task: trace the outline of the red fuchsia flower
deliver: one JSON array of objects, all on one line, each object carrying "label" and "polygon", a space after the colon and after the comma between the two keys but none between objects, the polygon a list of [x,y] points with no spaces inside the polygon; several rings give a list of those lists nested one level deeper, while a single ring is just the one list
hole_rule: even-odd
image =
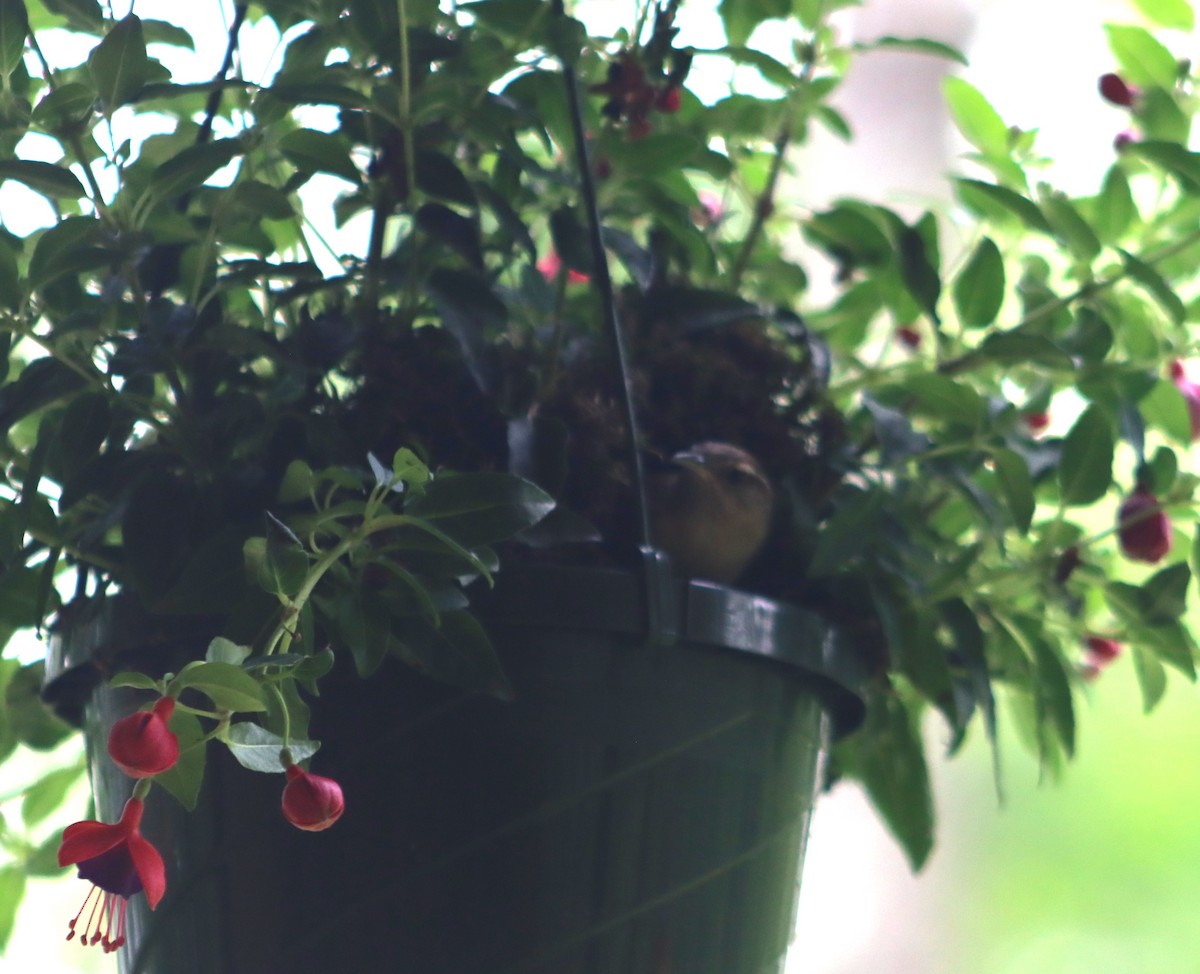
[{"label": "red fuchsia flower", "polygon": [[[535,264],[538,270],[546,280],[553,280],[558,276],[564,264],[556,252],[552,251]],[[570,283],[583,283],[589,281],[589,275],[568,268],[566,280]]]},{"label": "red fuchsia flower", "polygon": [[1118,537],[1121,549],[1130,559],[1152,563],[1158,562],[1170,551],[1172,544],[1171,524],[1167,514],[1159,508],[1158,499],[1145,487],[1140,484],[1118,509]]},{"label": "red fuchsia flower", "polygon": [[1186,401],[1190,418],[1193,442],[1200,437],[1200,385],[1188,379],[1182,362],[1177,360],[1172,362],[1170,367],[1172,380],[1178,390]]},{"label": "red fuchsia flower", "polygon": [[1047,429],[1050,423],[1050,417],[1048,412],[1042,411],[1031,412],[1025,413],[1023,417],[1025,423],[1030,432],[1035,435],[1042,433]]},{"label": "red fuchsia flower", "polygon": [[1098,86],[1101,96],[1112,104],[1122,107],[1132,107],[1137,98],[1139,93],[1136,87],[1130,85],[1116,73],[1106,73],[1099,78]]},{"label": "red fuchsia flower", "polygon": [[161,697],[150,710],[138,712],[116,721],[111,728],[108,743],[108,751],[115,764],[126,774],[134,778],[150,777],[168,770],[177,762],[180,750],[178,739],[168,726],[176,701],[170,697]]},{"label": "red fuchsia flower", "polygon": [[1121,644],[1114,640],[1109,638],[1093,635],[1086,638],[1086,655],[1090,661],[1102,666],[1110,663],[1118,657],[1122,650]]},{"label": "red fuchsia flower", "polygon": [[901,344],[910,349],[917,349],[921,345],[922,339],[920,334],[914,327],[905,325],[896,329],[896,336]]},{"label": "red fuchsia flower", "polygon": [[671,85],[661,91],[656,100],[656,107],[661,111],[665,113],[672,114],[678,112],[681,106],[681,93],[679,87]]},{"label": "red fuchsia flower", "polygon": [[1096,679],[1117,657],[1122,651],[1122,646],[1114,640],[1108,638],[1096,636],[1089,636],[1086,641],[1086,646],[1083,660],[1080,666],[1080,672],[1084,679],[1089,682]]},{"label": "red fuchsia flower", "polygon": [[308,831],[321,831],[333,825],[341,816],[344,810],[344,799],[340,785],[330,778],[309,773],[292,763],[286,771],[288,781],[284,789],[281,803],[284,816],[293,826]]},{"label": "red fuchsia flower", "polygon": [[[126,803],[119,822],[112,824],[90,820],[73,823],[64,830],[58,856],[59,866],[77,865],[79,877],[93,884],[79,912],[70,922],[68,941],[80,932],[80,943],[85,946],[100,943],[106,953],[114,951],[125,942],[125,915],[129,897],[140,891],[145,892],[148,905],[153,910],[163,897],[166,887],[164,863],[158,851],[139,831],[144,805],[140,798],[130,798]],[[82,933],[75,928],[86,911],[88,915]]]}]

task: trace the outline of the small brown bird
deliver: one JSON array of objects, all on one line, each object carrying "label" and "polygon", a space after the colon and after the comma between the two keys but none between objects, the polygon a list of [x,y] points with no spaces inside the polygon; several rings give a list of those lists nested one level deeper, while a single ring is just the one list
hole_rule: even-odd
[{"label": "small brown bird", "polygon": [[680,575],[730,584],[736,581],[766,540],[772,516],[774,489],[757,460],[741,448],[721,442],[702,442],[672,456],[666,468],[649,479],[649,505],[653,543],[668,554]]}]

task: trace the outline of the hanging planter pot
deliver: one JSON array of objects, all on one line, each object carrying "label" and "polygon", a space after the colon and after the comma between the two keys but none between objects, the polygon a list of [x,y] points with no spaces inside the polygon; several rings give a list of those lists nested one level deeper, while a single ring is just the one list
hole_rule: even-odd
[{"label": "hanging planter pot", "polygon": [[[238,974],[249,971],[385,970],[418,974],[711,974],[778,971],[793,927],[798,875],[825,747],[862,718],[853,657],[819,617],[791,606],[708,583],[669,583],[648,603],[638,576],[614,570],[506,569],[480,610],[516,693],[510,702],[441,685],[402,666],[385,666],[369,680],[331,673],[314,710],[312,734],[323,741],[319,769],[342,783],[347,809],[337,828],[309,834],[290,827],[279,814],[283,776],[247,773],[221,747],[213,750],[197,810],[189,813],[163,793],[148,800],[142,829],[167,860],[168,893],[152,913],[141,896],[131,900],[123,974]],[[51,644],[46,694],[62,714],[85,721],[99,814],[112,821],[128,796],[129,783],[104,752],[107,727],[140,703],[128,690],[96,686],[98,674],[133,665],[162,668],[201,655],[211,632],[147,619],[116,599],[89,624],[63,628]]]}]

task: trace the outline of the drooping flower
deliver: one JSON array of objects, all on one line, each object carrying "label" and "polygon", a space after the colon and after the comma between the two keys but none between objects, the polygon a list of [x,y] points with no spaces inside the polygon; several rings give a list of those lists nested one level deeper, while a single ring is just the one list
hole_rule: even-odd
[{"label": "drooping flower", "polygon": [[1172,362],[1170,368],[1172,381],[1185,400],[1189,411],[1193,441],[1200,438],[1200,385],[1194,382],[1188,378],[1182,362],[1177,360]]},{"label": "drooping flower", "polygon": [[1080,667],[1080,672],[1084,679],[1090,682],[1098,677],[1120,654],[1123,648],[1119,642],[1109,638],[1093,635],[1086,638],[1084,657]]},{"label": "drooping flower", "polygon": [[1158,499],[1144,485],[1139,485],[1121,505],[1118,511],[1118,537],[1121,549],[1130,559],[1152,563],[1158,562],[1170,551],[1172,544],[1171,524],[1167,514],[1159,508]]},{"label": "drooping flower", "polygon": [[151,777],[168,770],[177,762],[180,750],[177,737],[167,726],[175,707],[175,700],[170,697],[161,697],[150,710],[137,712],[115,722],[110,731],[108,746],[110,757],[125,774],[135,778]]},{"label": "drooping flower", "polygon": [[[166,887],[164,863],[157,849],[141,835],[139,827],[144,807],[142,799],[130,798],[125,805],[120,820],[114,824],[90,820],[73,823],[64,830],[57,857],[60,866],[77,865],[78,875],[92,884],[80,910],[70,922],[68,940],[79,934],[83,946],[101,944],[106,953],[117,950],[125,941],[125,916],[129,897],[143,890],[149,905],[153,910],[163,897]],[[86,911],[88,915],[82,931],[75,929]]]},{"label": "drooping flower", "polygon": [[900,343],[909,349],[915,349],[919,348],[922,342],[922,337],[919,331],[910,325],[898,327],[896,331],[896,336]]},{"label": "drooping flower", "polygon": [[341,816],[344,810],[344,799],[341,786],[333,779],[304,771],[298,765],[290,764],[286,771],[288,781],[284,789],[281,802],[283,813],[289,822],[298,828],[308,831],[321,831],[333,825]]},{"label": "drooping flower", "polygon": [[1086,652],[1089,659],[1099,665],[1105,665],[1115,660],[1122,650],[1121,644],[1110,638],[1092,635],[1086,639]]},{"label": "drooping flower", "polygon": [[1138,89],[1127,83],[1119,74],[1109,72],[1099,78],[1098,84],[1099,92],[1104,99],[1115,105],[1122,107],[1132,107],[1139,94]]}]

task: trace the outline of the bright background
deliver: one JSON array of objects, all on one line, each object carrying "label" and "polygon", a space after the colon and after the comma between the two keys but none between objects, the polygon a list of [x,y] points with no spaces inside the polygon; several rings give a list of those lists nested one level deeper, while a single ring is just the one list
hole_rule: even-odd
[{"label": "bright background", "polygon": [[[1105,671],[1080,714],[1079,756],[1060,784],[1037,784],[1034,764],[1012,738],[1001,741],[1007,802],[998,808],[987,747],[973,739],[958,758],[933,766],[939,820],[938,845],[925,871],[916,878],[855,787],[843,785],[821,799],[813,826],[789,974],[1188,974],[1200,971],[1200,830],[1195,825],[1200,804],[1200,703],[1195,689],[1174,676],[1161,708],[1146,719],[1127,659]],[[1111,162],[1111,139],[1123,126],[1123,114],[1097,98],[1096,78],[1113,67],[1104,42],[1102,22],[1139,23],[1135,7],[1125,0],[869,0],[840,21],[847,34],[863,40],[884,34],[931,36],[958,45],[971,57],[965,76],[983,90],[1008,123],[1040,130],[1039,146],[1058,162],[1053,179],[1070,192],[1090,192]],[[799,181],[788,190],[816,207],[845,192],[915,209],[945,198],[945,178],[961,149],[940,102],[940,81],[948,63],[914,54],[871,54],[855,65],[838,102],[858,133],[854,146],[819,139],[799,159]],[[115,972],[113,959],[61,939],[84,893],[83,885],[65,876],[63,882],[31,882],[24,912],[0,972]],[[209,25],[200,63],[216,66],[224,44],[215,4],[138,0],[138,14]],[[631,20],[627,0],[583,0],[576,9],[590,22],[611,26]],[[693,44],[715,47],[716,14],[703,15],[704,0],[687,0]],[[0,214],[7,225],[38,217],[21,209],[38,203],[11,194],[0,190]],[[245,33],[261,66],[269,62],[274,39]],[[1195,38],[1166,38],[1180,56],[1195,56]],[[945,741],[942,728],[934,721],[927,730],[934,755]],[[692,86],[725,84],[726,78],[695,77]],[[50,758],[57,766],[73,759],[65,751]]]}]

